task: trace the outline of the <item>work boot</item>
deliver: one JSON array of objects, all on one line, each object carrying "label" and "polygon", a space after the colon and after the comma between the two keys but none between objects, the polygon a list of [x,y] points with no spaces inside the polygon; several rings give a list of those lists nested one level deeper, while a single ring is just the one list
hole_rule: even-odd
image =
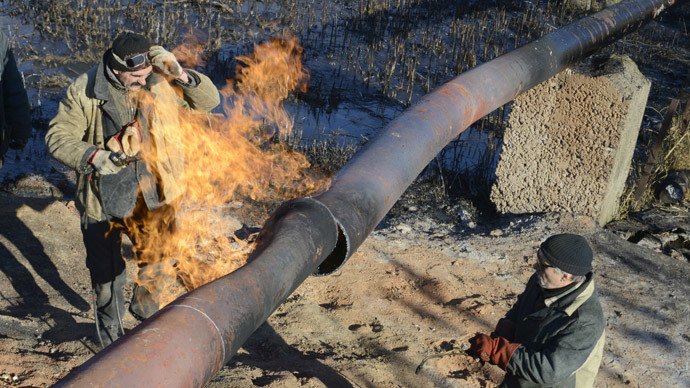
[{"label": "work boot", "polygon": [[93,291],[94,295],[94,312],[96,324],[96,334],[103,348],[116,340],[121,335],[125,333],[122,324],[122,317],[124,313],[124,297],[122,287],[127,278],[124,272],[117,276],[114,281],[94,285]]},{"label": "work boot", "polygon": [[108,325],[104,323],[102,319],[101,320],[99,316],[97,327],[97,336],[102,348],[104,348],[108,346],[119,338],[119,332],[120,328],[118,324],[113,325],[113,324]]},{"label": "work boot", "polygon": [[158,311],[159,305],[147,288],[143,286],[135,285],[131,302],[129,307],[129,311],[137,320],[142,321],[146,319]]},{"label": "work boot", "polygon": [[169,260],[157,263],[141,266],[139,270],[137,283],[135,286],[131,303],[129,309],[130,313],[136,318],[142,321],[148,318],[156,312],[164,303],[160,303],[171,300],[187,291],[182,282],[173,275],[174,271],[171,267],[175,261]]}]

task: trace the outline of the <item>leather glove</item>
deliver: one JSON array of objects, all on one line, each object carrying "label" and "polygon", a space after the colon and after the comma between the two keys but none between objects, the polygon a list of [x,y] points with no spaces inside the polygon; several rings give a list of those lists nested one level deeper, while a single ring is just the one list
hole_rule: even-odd
[{"label": "leather glove", "polygon": [[181,76],[183,72],[183,69],[177,60],[175,55],[161,46],[151,46],[149,50],[149,57],[152,65],[165,74],[177,78]]},{"label": "leather glove", "polygon": [[97,149],[92,156],[90,162],[92,164],[99,174],[104,175],[116,174],[125,166],[121,166],[115,163],[119,158],[117,153],[101,149]]},{"label": "leather glove", "polygon": [[506,370],[507,365],[515,351],[522,344],[516,343],[512,343],[502,337],[492,338],[484,334],[478,334],[469,340],[471,346],[468,353],[475,355],[484,361],[490,362],[500,367],[501,369]]},{"label": "leather glove", "polygon": [[111,151],[119,153],[122,152],[129,156],[135,156],[141,149],[141,138],[137,123],[134,121],[127,124],[125,128],[110,138],[106,143],[106,148]]}]

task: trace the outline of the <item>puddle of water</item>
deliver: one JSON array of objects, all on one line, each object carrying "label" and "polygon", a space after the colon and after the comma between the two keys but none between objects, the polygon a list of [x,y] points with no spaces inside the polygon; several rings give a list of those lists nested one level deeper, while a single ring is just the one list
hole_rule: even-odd
[{"label": "puddle of water", "polygon": [[[392,120],[404,110],[399,102],[383,97],[379,91],[344,73],[340,76],[349,78],[344,84],[341,79],[339,88],[335,88],[333,64],[320,57],[313,56],[305,62],[312,75],[312,85],[319,87],[321,83],[333,82],[329,96],[318,96],[315,106],[304,99],[297,98],[285,103],[285,108],[293,117],[295,131],[305,139],[335,139],[339,144],[356,146],[373,137]],[[9,151],[6,157],[5,165],[0,171],[0,182],[8,182],[28,174],[66,174],[68,169],[53,160],[47,152],[43,140],[43,130],[36,129],[27,147],[21,151]],[[440,161],[445,168],[452,166],[467,171],[478,163],[467,155],[481,155],[486,149],[486,132],[467,130],[449,151],[442,154]],[[3,31],[11,31],[16,41],[30,40],[32,45],[47,51],[64,51],[64,44],[45,41],[37,36],[32,26],[24,24],[20,18],[0,14]],[[28,91],[31,104],[35,108],[34,119],[46,123],[56,114],[58,102],[63,98],[64,90],[39,90],[29,87]],[[209,63],[209,73],[215,74],[214,81],[220,89],[225,85],[224,77],[231,77],[234,70],[234,55],[244,54],[250,48],[245,43],[240,46],[225,44],[216,56],[217,63]],[[91,68],[95,64],[76,62],[50,68],[40,68],[34,63],[20,62],[19,67],[28,79],[49,74],[62,73],[74,78]],[[266,13],[267,9],[254,8],[257,13]],[[418,98],[422,95],[422,91],[417,91]]]},{"label": "puddle of water", "polygon": [[295,130],[303,133],[303,137],[310,138],[320,138],[330,136],[336,136],[341,144],[356,144],[363,140],[369,139],[401,112],[401,107],[380,105],[374,109],[354,103],[347,102],[339,105],[337,109],[328,112],[315,110],[302,103],[286,104],[286,108],[293,117],[295,122]]},{"label": "puddle of water", "polygon": [[[265,2],[242,2],[240,6],[230,5],[239,23],[227,16],[213,16],[209,21],[224,24],[223,28],[232,32],[232,39],[225,39],[213,61],[208,64],[207,71],[219,88],[225,86],[225,78],[232,77],[234,56],[248,54],[252,44],[274,35],[284,23],[294,23],[305,28],[294,32],[301,35],[305,52],[305,64],[312,74],[311,96],[298,96],[284,105],[293,116],[295,131],[301,132],[304,138],[336,138],[340,144],[355,145],[374,136],[404,109],[399,101],[385,96],[380,90],[389,59],[387,50],[408,50],[403,58],[417,57],[419,64],[411,78],[416,80],[411,101],[415,101],[425,93],[421,85],[433,76],[437,86],[467,64],[459,63],[448,55],[456,50],[453,39],[458,30],[473,37],[458,52],[483,52],[485,57],[477,60],[490,59],[499,53],[494,50],[507,51],[526,42],[527,37],[521,27],[516,32],[514,22],[520,12],[532,13],[535,25],[531,40],[537,35],[555,29],[554,17],[543,9],[525,1],[503,9],[496,5],[481,5],[474,1],[466,1],[456,10],[449,8],[435,14],[420,4],[411,5],[411,15],[421,16],[417,23],[412,23],[413,31],[405,31],[406,21],[398,16],[408,10],[391,9],[386,11],[387,19],[359,15],[356,7],[341,3],[330,4],[323,13],[324,4],[302,1],[295,3],[276,0]],[[493,134],[485,130],[468,129],[438,157],[445,168],[451,166],[459,171],[468,171],[486,161],[485,154],[494,151],[493,165],[498,151],[488,149],[489,139]],[[23,24],[21,17],[4,15],[0,9],[0,28],[18,42],[27,39],[36,50],[63,54],[67,47],[63,41],[49,41],[39,37],[31,25]],[[30,103],[36,108],[34,120],[45,124],[54,114],[65,90],[38,90],[29,87]],[[29,81],[35,81],[36,77],[61,73],[73,78],[87,70],[94,64],[74,62],[64,66],[47,67],[20,61],[20,69]],[[9,164],[0,171],[0,178],[6,175],[9,168],[15,168],[43,157],[40,142],[34,142],[35,150],[19,155],[8,155],[8,159],[24,161],[14,167]],[[404,90],[407,63],[398,62],[389,84]],[[424,48],[424,39],[439,40],[440,46],[438,53]],[[34,170],[38,171],[50,164],[38,160]],[[678,41],[687,38],[687,31],[679,35]],[[364,57],[367,49],[373,53],[370,59]],[[396,98],[406,102],[405,92]],[[313,15],[306,10],[311,7],[318,11]],[[392,46],[389,41],[402,42]],[[292,14],[284,13],[289,9],[293,10]]]}]

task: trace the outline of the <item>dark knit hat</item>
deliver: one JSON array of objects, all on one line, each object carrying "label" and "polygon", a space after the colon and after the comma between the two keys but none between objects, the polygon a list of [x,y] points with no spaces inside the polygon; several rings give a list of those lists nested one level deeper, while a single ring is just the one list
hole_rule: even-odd
[{"label": "dark knit hat", "polygon": [[565,233],[552,236],[541,244],[540,249],[542,253],[549,263],[562,270],[573,275],[585,275],[592,270],[592,265],[593,253],[591,248],[586,239],[579,235]]},{"label": "dark knit hat", "polygon": [[[130,32],[121,33],[113,42],[108,63],[111,69],[122,71],[134,71],[144,66],[139,66],[129,67],[123,61],[137,54],[147,53],[152,45],[152,43],[149,39],[142,35]],[[113,54],[117,56],[120,60],[114,57]],[[146,65],[148,65],[148,59],[146,59]]]}]

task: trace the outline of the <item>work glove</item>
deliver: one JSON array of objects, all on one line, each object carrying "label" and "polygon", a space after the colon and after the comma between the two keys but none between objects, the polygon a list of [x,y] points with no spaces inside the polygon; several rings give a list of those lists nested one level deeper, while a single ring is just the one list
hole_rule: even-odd
[{"label": "work glove", "polygon": [[501,369],[506,370],[507,365],[516,349],[522,345],[518,343],[512,343],[502,337],[492,338],[484,334],[478,334],[469,340],[471,345],[468,352],[484,361],[490,362],[500,367]]},{"label": "work glove", "polygon": [[92,156],[90,162],[92,164],[99,174],[104,175],[116,174],[123,168],[127,165],[120,163],[121,159],[119,154],[117,153],[102,149],[98,149]]},{"label": "work glove", "polygon": [[151,46],[148,54],[152,65],[164,74],[172,76],[176,78],[180,77],[183,73],[183,69],[177,60],[175,55],[161,46]]},{"label": "work glove", "polygon": [[125,125],[125,128],[110,138],[106,143],[106,148],[109,150],[117,153],[122,152],[129,156],[135,156],[141,149],[141,138],[137,123],[135,120]]}]

